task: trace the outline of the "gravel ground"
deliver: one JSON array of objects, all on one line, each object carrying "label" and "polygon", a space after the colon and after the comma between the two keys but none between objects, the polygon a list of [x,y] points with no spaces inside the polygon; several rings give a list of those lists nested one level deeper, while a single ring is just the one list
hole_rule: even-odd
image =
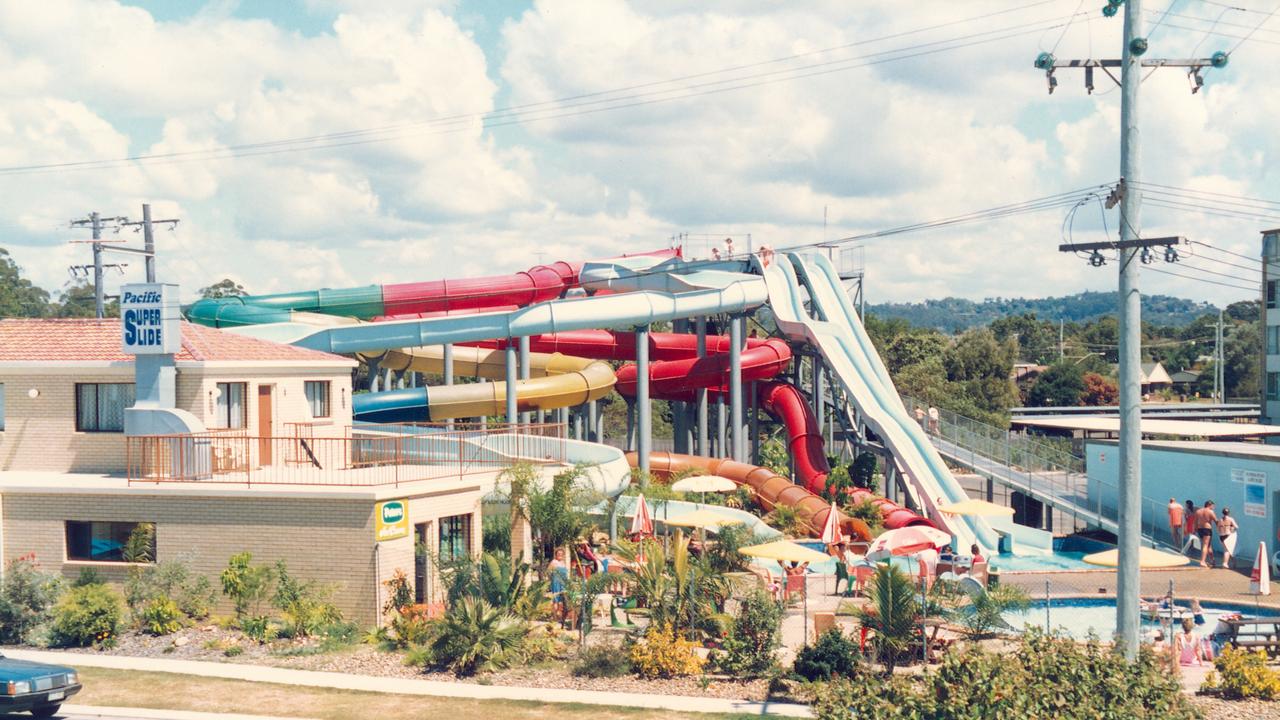
[{"label": "gravel ground", "polygon": [[1255,700],[1245,701],[1230,701],[1204,696],[1194,696],[1191,701],[1203,711],[1206,720],[1280,720],[1280,702],[1271,702]]},{"label": "gravel ground", "polygon": [[[403,665],[403,654],[396,652],[386,652],[364,645],[322,653],[316,641],[277,640],[264,646],[245,639],[241,633],[212,626],[185,629],[169,636],[159,637],[132,633],[119,638],[115,647],[107,651],[75,650],[66,651],[144,657],[243,663],[329,672],[494,685],[696,696],[731,699],[762,700],[767,699],[768,683],[764,680],[745,681],[732,678],[711,676],[705,687],[700,679],[692,677],[663,680],[645,680],[631,675],[618,678],[575,678],[562,663],[547,663],[540,666],[516,668],[460,679],[449,673],[427,671]],[[592,640],[602,640],[613,633],[601,631],[593,635]],[[227,648],[239,648],[240,652],[227,656]]]}]

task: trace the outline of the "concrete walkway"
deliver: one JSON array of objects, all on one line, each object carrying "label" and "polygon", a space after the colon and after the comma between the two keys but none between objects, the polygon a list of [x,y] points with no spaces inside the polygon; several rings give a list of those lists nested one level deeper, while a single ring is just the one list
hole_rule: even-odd
[{"label": "concrete walkway", "polygon": [[693,712],[767,716],[814,717],[806,705],[696,697],[484,685],[287,669],[255,665],[12,649],[5,649],[6,657],[40,662],[147,672],[162,672],[246,681],[370,692],[472,699],[530,701],[546,703],[569,703]]},{"label": "concrete walkway", "polygon": [[63,704],[57,717],[92,718],[115,718],[133,720],[304,720],[299,718],[283,718],[266,716],[200,712],[138,708],[76,705],[78,704]]}]

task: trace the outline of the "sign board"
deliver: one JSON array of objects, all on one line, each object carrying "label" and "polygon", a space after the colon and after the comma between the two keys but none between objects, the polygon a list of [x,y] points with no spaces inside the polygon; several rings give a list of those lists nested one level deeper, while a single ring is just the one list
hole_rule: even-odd
[{"label": "sign board", "polygon": [[121,289],[122,348],[125,353],[135,355],[164,354],[176,354],[181,348],[181,320],[177,285],[158,283],[126,284]]},{"label": "sign board", "polygon": [[1266,486],[1265,480],[1261,483],[1251,482],[1244,484],[1244,494],[1243,515],[1251,517],[1266,518]]},{"label": "sign board", "polygon": [[375,508],[375,541],[379,542],[407,537],[409,533],[409,522],[406,502],[402,500],[392,500],[376,503]]},{"label": "sign board", "polygon": [[1266,481],[1266,472],[1238,469],[1231,469],[1231,478],[1233,482],[1261,484],[1265,485]]}]

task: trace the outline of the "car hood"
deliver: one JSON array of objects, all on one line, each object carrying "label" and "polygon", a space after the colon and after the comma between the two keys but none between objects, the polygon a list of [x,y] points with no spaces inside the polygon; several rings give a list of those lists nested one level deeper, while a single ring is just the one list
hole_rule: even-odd
[{"label": "car hood", "polygon": [[0,678],[6,681],[13,680],[27,680],[54,674],[63,674],[74,671],[72,667],[41,663],[16,659],[0,656]]}]

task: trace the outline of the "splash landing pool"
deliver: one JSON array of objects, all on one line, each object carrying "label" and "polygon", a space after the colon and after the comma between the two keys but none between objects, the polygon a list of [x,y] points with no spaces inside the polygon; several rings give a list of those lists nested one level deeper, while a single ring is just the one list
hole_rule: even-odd
[{"label": "splash landing pool", "polygon": [[[1044,628],[1047,620],[1050,628],[1064,631],[1074,639],[1086,639],[1092,634],[1101,639],[1110,639],[1116,632],[1116,600],[1111,597],[1100,598],[1071,598],[1034,601],[1025,612],[1006,612],[1003,617],[1015,630],[1022,630],[1029,626]],[[1272,607],[1237,603],[1202,601],[1205,623],[1196,630],[1203,635],[1211,632],[1222,615],[1235,612],[1251,616],[1280,617],[1280,609]],[[1157,620],[1144,615],[1141,628],[1143,634],[1152,633],[1161,626]],[[1189,599],[1175,600],[1174,605],[1185,610]]]}]

